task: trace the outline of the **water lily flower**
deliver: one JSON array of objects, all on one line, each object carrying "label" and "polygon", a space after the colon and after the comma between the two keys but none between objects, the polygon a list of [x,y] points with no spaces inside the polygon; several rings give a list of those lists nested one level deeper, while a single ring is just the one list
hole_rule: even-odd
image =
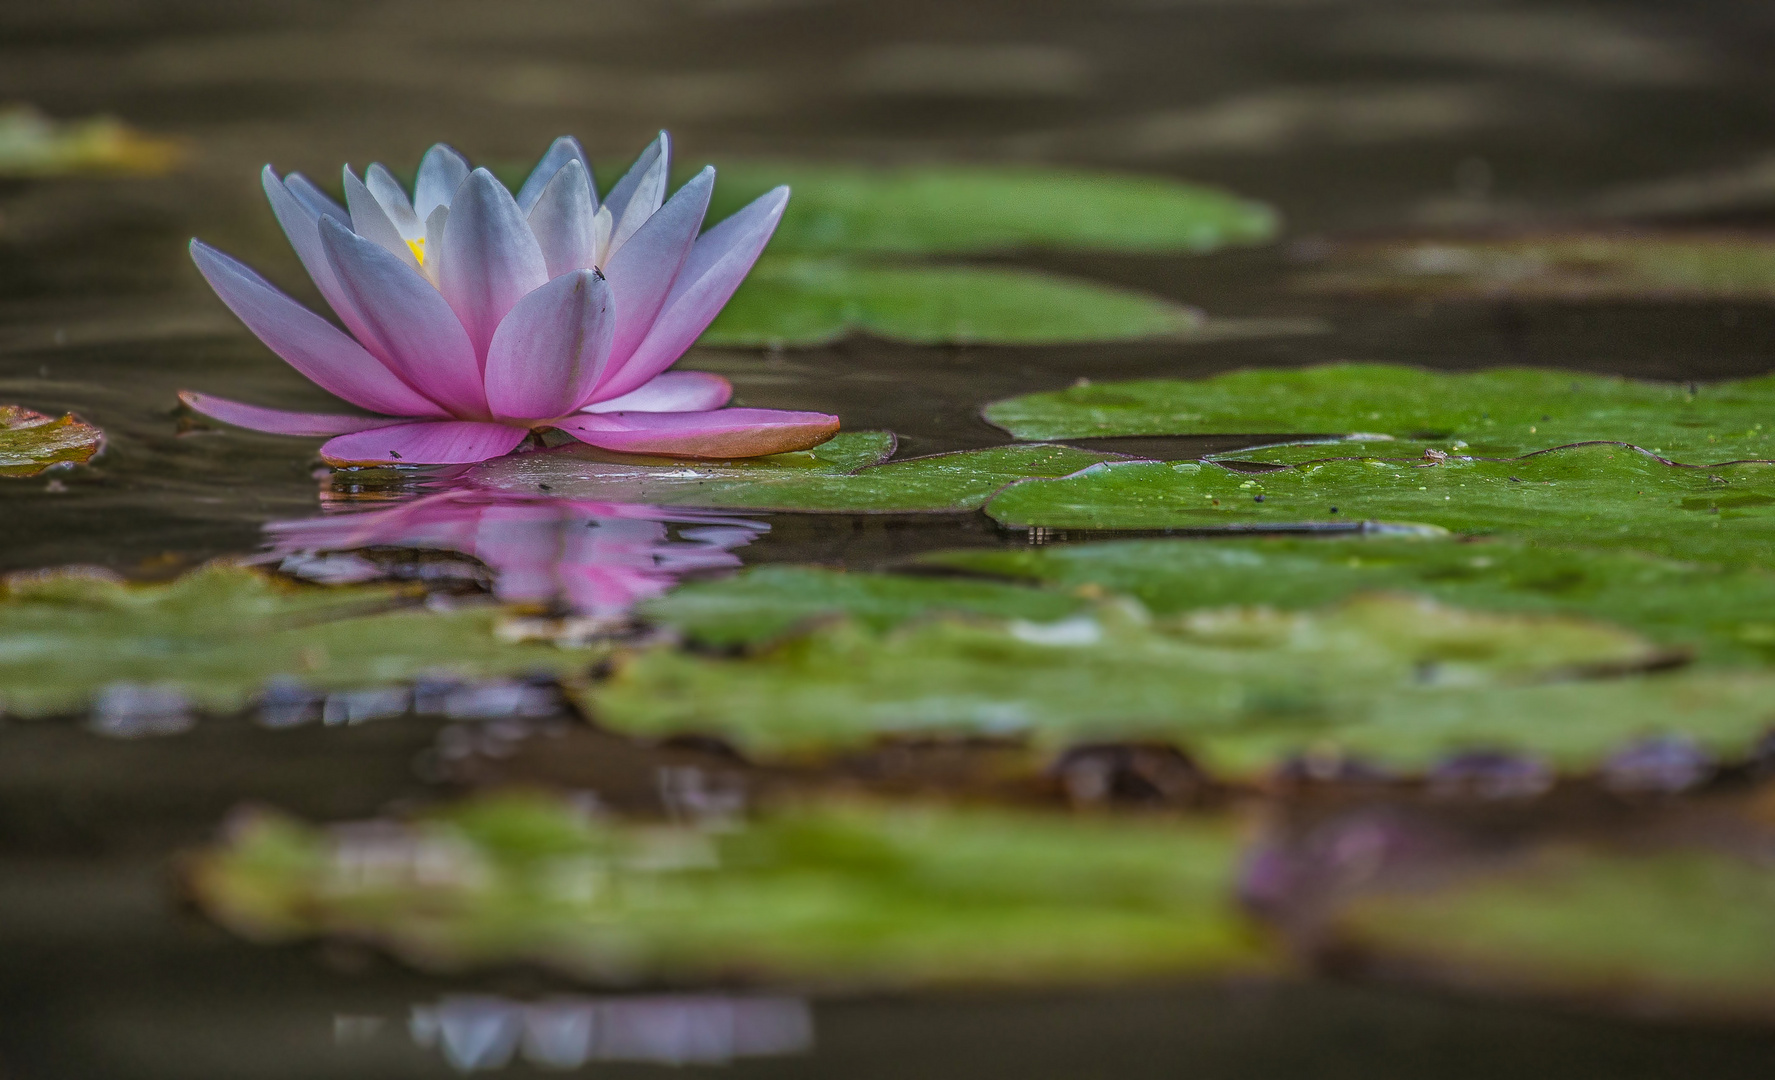
[{"label": "water lily flower", "polygon": [[192,258],[221,299],[267,346],[316,384],[376,416],[287,412],[186,391],[179,396],[192,409],[230,424],[279,434],[333,437],[320,450],[331,465],[467,464],[511,453],[534,431],[551,428],[611,451],[708,458],[747,457],[809,448],[833,436],[839,419],[822,413],[726,407],[732,387],[719,375],[667,371],[709,325],[757,259],[781,218],[789,189],[773,190],[698,236],[716,175],[707,167],[668,198],[669,140],[663,132],[599,204],[589,162],[575,138],[558,138],[514,196],[499,180],[441,143],[424,154],[411,198],[385,167],[373,163],[361,179],[345,167],[343,208],[298,172],[280,178],[268,164],[261,175],[272,209],[316,286],[350,334],[299,305],[240,262],[194,239]]}]

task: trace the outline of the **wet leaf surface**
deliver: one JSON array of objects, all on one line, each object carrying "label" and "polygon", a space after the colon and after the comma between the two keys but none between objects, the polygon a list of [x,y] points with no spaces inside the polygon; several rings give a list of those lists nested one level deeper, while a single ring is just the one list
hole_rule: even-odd
[{"label": "wet leaf surface", "polygon": [[1042,621],[1061,619],[1079,610],[1085,601],[1062,593],[991,582],[840,571],[800,566],[767,566],[750,569],[730,579],[689,584],[641,606],[640,615],[673,628],[696,642],[720,646],[761,643],[817,621],[843,615],[879,631],[934,614],[954,612]]},{"label": "wet leaf surface", "polygon": [[1766,863],[1706,850],[1637,853],[1561,845],[1545,849],[1511,867],[1491,867],[1444,882],[1358,898],[1335,915],[1329,931],[1335,943],[1376,968],[1463,986],[1605,1001],[1630,1007],[1768,1019],[1775,996],[1775,874]]},{"label": "wet leaf surface", "polygon": [[319,829],[264,812],[236,821],[227,841],[188,864],[187,882],[210,915],[244,935],[273,941],[326,934],[375,943],[417,966],[437,970],[531,961],[595,983],[777,978],[835,986],[890,986],[931,983],[1077,983],[1119,978],[1253,972],[1272,967],[1274,956],[1230,901],[1237,846],[1229,823],[1087,819],[913,806],[800,806],[720,828],[617,824],[593,818],[566,800],[505,796],[464,801],[413,823],[375,822]]},{"label": "wet leaf surface", "polygon": [[1234,604],[1263,604],[1291,610],[1333,603],[1361,591],[1406,590],[1456,605],[1487,610],[1564,612],[1603,619],[1645,634],[1665,644],[1695,649],[1699,659],[1726,662],[1767,662],[1775,649],[1775,576],[1762,570],[1721,570],[1618,551],[1540,547],[1508,542],[1470,543],[1376,538],[1353,540],[1320,539],[1204,540],[1157,539],[1057,545],[1019,550],[956,550],[922,556],[918,564],[1045,584],[1071,591],[1091,587],[1135,597],[1158,616]]},{"label": "wet leaf surface", "polygon": [[14,405],[0,405],[0,477],[28,477],[37,475],[54,466],[65,464],[83,464],[97,454],[104,444],[104,432],[69,413],[57,418]]},{"label": "wet leaf surface", "polygon": [[[1542,369],[1504,368],[1472,373],[1443,373],[1396,365],[1334,364],[1291,370],[1241,370],[1205,379],[1086,383],[1063,390],[1024,395],[988,405],[985,418],[1021,439],[1069,439],[1118,436],[1276,433],[1330,436],[1374,434],[1401,440],[1432,439],[1440,451],[1499,458],[1589,440],[1624,441],[1689,465],[1775,456],[1775,380],[1765,377],[1700,385],[1651,382]],[[1395,447],[1385,441],[1343,442],[1303,449],[1314,456],[1422,456],[1423,445]],[[1264,460],[1264,456],[1241,452],[1231,456]]]},{"label": "wet leaf surface", "polygon": [[[1271,608],[1223,608],[1155,622],[1124,602],[1106,601],[1088,613],[1053,622],[933,619],[878,633],[854,622],[832,625],[743,659],[711,659],[661,647],[624,658],[610,679],[587,687],[581,697],[594,722],[630,736],[715,735],[758,759],[804,759],[868,746],[880,738],[987,737],[1028,739],[1045,752],[1080,743],[1156,740],[1177,744],[1212,768],[1247,776],[1265,771],[1296,753],[1347,744],[1390,764],[1419,768],[1444,753],[1476,746],[1544,750],[1562,762],[1578,762],[1655,728],[1686,730],[1682,695],[1705,694],[1719,741],[1740,755],[1763,729],[1773,677],[1690,681],[1618,678],[1556,686],[1527,686],[1578,675],[1608,675],[1662,662],[1663,653],[1631,633],[1607,625],[1556,617],[1474,613],[1404,596],[1369,595],[1318,611],[1281,613]],[[1580,707],[1590,699],[1607,700],[1594,717]],[[1575,706],[1584,719],[1566,722]]]},{"label": "wet leaf surface", "polygon": [[774,252],[898,254],[1002,252],[1036,248],[1137,252],[1204,252],[1228,245],[1259,243],[1275,236],[1278,218],[1270,207],[1214,188],[1153,176],[1103,174],[1030,167],[943,165],[884,169],[841,164],[758,161],[724,164],[709,215],[716,221],[778,184],[790,185],[793,196],[771,246]]},{"label": "wet leaf surface", "polygon": [[241,711],[274,680],[322,690],[384,686],[426,675],[472,678],[584,669],[596,654],[589,650],[503,643],[495,633],[502,613],[492,606],[442,612],[425,609],[412,591],[370,587],[321,588],[284,585],[252,570],[211,566],[164,585],[131,585],[80,570],[11,576],[0,604],[0,703],[8,715],[29,717],[84,712],[96,699],[117,711],[178,717],[186,707],[219,714]]},{"label": "wet leaf surface", "polygon": [[[1034,444],[996,447],[862,465],[851,464],[867,458],[841,446],[820,457],[823,447],[810,452],[734,462],[616,460],[610,455],[573,447],[500,459],[474,470],[475,483],[504,491],[547,494],[567,498],[710,508],[841,513],[951,513],[978,509],[1002,488],[1022,478],[1064,476],[1114,456],[1061,446]],[[892,448],[891,434],[856,433],[848,447],[869,447],[884,453]]]},{"label": "wet leaf surface", "polygon": [[1206,463],[1113,462],[1068,478],[1020,483],[993,499],[987,513],[1005,525],[1075,529],[1209,529],[1267,524],[1361,520],[1423,523],[1470,535],[1503,537],[1561,546],[1582,545],[1635,549],[1663,556],[1734,567],[1775,567],[1775,544],[1767,524],[1775,518],[1775,463],[1744,463],[1705,469],[1675,467],[1622,446],[1594,445],[1565,448],[1508,461],[1451,458],[1441,461],[1333,460],[1253,475]]},{"label": "wet leaf surface", "polygon": [[1165,337],[1186,338],[1212,329],[1198,311],[1155,296],[1030,270],[992,267],[882,265],[770,258],[754,268],[747,281],[699,341],[710,346],[801,346],[827,344],[855,333],[915,344],[963,344],[1046,345]]}]

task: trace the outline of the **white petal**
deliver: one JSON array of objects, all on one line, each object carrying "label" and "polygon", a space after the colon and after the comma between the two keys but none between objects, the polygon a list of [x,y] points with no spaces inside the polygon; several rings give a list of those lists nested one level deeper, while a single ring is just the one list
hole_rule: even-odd
[{"label": "white petal", "polygon": [[418,260],[404,238],[366,185],[346,166],[343,171],[343,181],[348,206],[351,212],[351,229],[360,236],[389,251],[415,270],[419,268]]},{"label": "white petal", "polygon": [[592,175],[591,164],[579,142],[571,136],[563,136],[556,139],[524,182],[515,197],[520,209],[529,214],[547,186],[569,161],[578,160],[587,172],[588,178]]},{"label": "white petal", "polygon": [[424,235],[423,221],[416,214],[403,188],[387,169],[379,163],[373,163],[366,171],[364,181],[366,186],[405,240],[414,240]]},{"label": "white petal", "polygon": [[[643,180],[657,164],[664,161],[669,172],[670,146],[668,133],[663,132],[642,152],[626,174],[614,186],[604,201],[604,205],[609,207],[614,220],[620,220]],[[663,186],[660,193],[663,198]]]},{"label": "white petal", "polygon": [[596,208],[594,204],[589,174],[581,162],[572,159],[562,168],[539,194],[528,214],[528,223],[543,253],[550,279],[573,270],[593,268],[597,258]]},{"label": "white petal", "polygon": [[433,210],[440,205],[449,205],[457,189],[470,172],[469,164],[462,155],[446,144],[440,143],[431,147],[423,157],[417,174],[413,203],[416,216],[422,220],[428,220]]}]

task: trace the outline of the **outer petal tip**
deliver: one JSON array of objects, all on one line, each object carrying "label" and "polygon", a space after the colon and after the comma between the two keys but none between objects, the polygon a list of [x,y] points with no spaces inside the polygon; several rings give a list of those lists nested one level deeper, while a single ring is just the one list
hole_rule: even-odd
[{"label": "outer petal tip", "polygon": [[553,425],[587,444],[618,452],[712,459],[748,458],[808,449],[830,440],[839,431],[840,418],[828,414],[765,409],[737,408],[699,412],[582,414],[557,420]]}]

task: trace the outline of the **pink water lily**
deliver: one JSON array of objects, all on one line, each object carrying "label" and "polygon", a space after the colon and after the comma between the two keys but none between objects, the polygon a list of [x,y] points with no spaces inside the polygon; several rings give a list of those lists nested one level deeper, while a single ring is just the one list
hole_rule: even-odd
[{"label": "pink water lily", "polygon": [[261,178],[273,210],[316,286],[350,334],[299,305],[240,262],[194,239],[192,258],[221,299],[269,348],[322,388],[375,416],[288,412],[183,390],[180,399],[198,412],[237,426],[286,435],[330,436],[320,454],[334,465],[465,464],[500,456],[518,448],[532,431],[554,428],[590,445],[621,452],[709,458],[748,457],[809,448],[833,436],[839,419],[822,413],[726,407],[732,387],[717,374],[666,371],[712,322],[761,253],[782,215],[789,189],[777,188],[698,236],[716,175],[707,167],[668,198],[669,140],[663,132],[599,204],[589,162],[575,138],[558,138],[516,194],[443,143],[432,147],[421,161],[412,198],[382,165],[344,174],[345,209],[298,172],[281,178],[267,165]]}]

